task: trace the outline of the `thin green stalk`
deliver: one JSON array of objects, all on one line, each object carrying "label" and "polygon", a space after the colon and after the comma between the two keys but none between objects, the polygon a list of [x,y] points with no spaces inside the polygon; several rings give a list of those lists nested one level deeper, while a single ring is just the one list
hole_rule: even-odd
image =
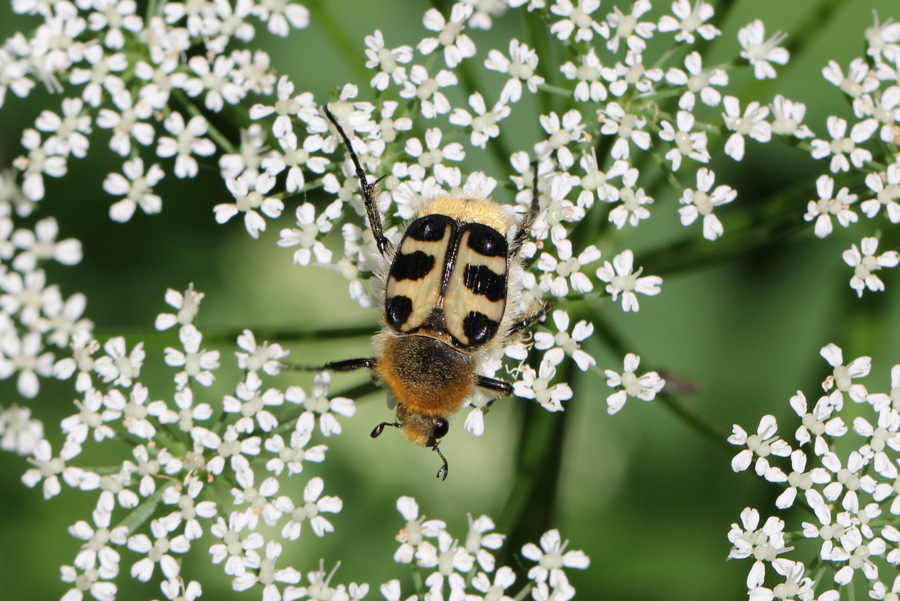
[{"label": "thin green stalk", "polygon": [[[526,569],[515,557],[525,543],[537,541],[550,526],[556,507],[562,460],[562,451],[569,412],[550,413],[536,403],[530,402],[525,405],[512,489],[497,523],[497,530],[506,533],[507,537],[502,556],[498,559],[500,564],[512,566],[521,582],[525,580]],[[566,362],[561,379],[568,382],[574,375],[574,362]]]},{"label": "thin green stalk", "polygon": [[345,64],[355,75],[350,80],[367,81],[372,75],[364,64],[363,58],[364,54],[357,39],[350,36],[346,24],[346,19],[336,17],[332,11],[330,2],[321,0],[310,0],[304,3],[311,13],[311,18],[325,33],[324,37],[329,40]]},{"label": "thin green stalk", "polygon": [[[733,448],[727,441],[728,431],[717,424],[699,409],[680,396],[663,392],[655,397],[678,416],[688,425],[704,437],[722,448],[732,450]],[[626,346],[621,336],[604,320],[598,316],[594,319],[595,334],[604,340],[610,349],[623,359],[627,351]]]}]

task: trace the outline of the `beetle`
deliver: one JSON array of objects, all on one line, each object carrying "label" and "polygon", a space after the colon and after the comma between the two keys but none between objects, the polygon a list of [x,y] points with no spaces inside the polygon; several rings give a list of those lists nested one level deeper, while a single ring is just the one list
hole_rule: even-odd
[{"label": "beetle", "polygon": [[376,356],[331,362],[317,369],[343,372],[366,369],[389,389],[389,399],[396,401],[396,421],[379,423],[370,435],[376,439],[386,427],[397,427],[408,441],[433,449],[443,461],[436,477],[445,481],[449,465],[438,444],[449,431],[449,417],[457,412],[478,387],[500,397],[512,395],[513,387],[509,382],[477,373],[481,360],[515,334],[547,316],[551,304],[543,302],[529,314],[517,311],[522,275],[520,252],[540,209],[538,189],[538,169],[535,163],[532,202],[520,225],[516,226],[512,211],[488,198],[464,198],[443,194],[426,202],[404,231],[395,248],[384,234],[382,218],[374,199],[375,182],[370,184],[348,136],[326,105],[322,109],[347,148],[361,188],[370,230],[387,269],[382,292],[383,312],[380,331],[372,338]]}]

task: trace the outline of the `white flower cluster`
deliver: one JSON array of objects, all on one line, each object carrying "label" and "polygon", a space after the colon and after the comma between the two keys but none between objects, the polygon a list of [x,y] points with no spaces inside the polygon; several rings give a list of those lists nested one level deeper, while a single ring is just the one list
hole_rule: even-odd
[{"label": "white flower cluster", "polygon": [[[850,582],[864,583],[872,599],[890,599],[898,590],[895,576],[900,560],[900,532],[896,525],[900,509],[897,485],[900,472],[900,364],[891,369],[891,389],[886,392],[871,392],[860,380],[870,374],[871,358],[861,357],[845,363],[841,348],[831,343],[820,351],[832,370],[822,384],[822,393],[814,404],[799,390],[789,401],[798,421],[791,441],[778,435],[778,422],[773,415],[765,415],[752,435],[736,424],[729,442],[743,448],[731,462],[735,472],[753,468],[757,475],[784,488],[774,504],[781,511],[800,504],[810,513],[784,517],[770,516],[760,528],[760,511],[750,507],[741,512],[741,523],[732,524],[728,537],[733,546],[728,557],[754,560],[746,581],[750,600],[787,599],[837,601]],[[817,557],[810,562],[795,558],[800,554],[789,542],[808,550],[802,539],[813,542]],[[798,524],[794,518],[813,518]],[[796,525],[789,531],[785,519]]]},{"label": "white flower cluster", "polygon": [[[180,347],[165,349],[165,363],[174,370],[172,391],[159,397],[139,380],[146,356],[140,342],[129,350],[124,338],[116,337],[103,344],[104,355],[95,339],[81,346],[77,359],[63,359],[55,365],[60,378],[79,374],[75,381],[82,397],[75,401],[76,412],[61,422],[65,440],[57,453],[25,409],[5,412],[1,430],[4,448],[26,455],[33,466],[22,476],[26,486],[41,486],[46,499],[59,494],[63,484],[98,496],[91,523],[78,521],[69,532],[84,543],[72,565],[62,567],[62,579],[73,586],[63,598],[76,601],[88,593],[101,600],[115,598],[123,548],[135,555],[128,572],[139,581],[149,581],[159,569],[164,594],[173,599],[193,589],[198,596],[200,583],[184,580],[179,557],[200,545],[232,580],[235,591],[261,585],[264,599],[299,598],[307,587],[299,587],[300,573],[292,567],[277,565],[283,544],[299,540],[305,525],[319,538],[335,529],[324,514],[340,512],[342,499],[327,495],[322,477],[307,478],[300,499],[297,486],[283,487],[283,477],[302,475],[308,462],[323,462],[327,446],[310,443],[318,428],[324,438],[341,432],[337,415],[352,416],[356,407],[351,399],[328,396],[328,374],[318,376],[310,394],[295,385],[283,390],[265,385],[265,380],[279,373],[286,353],[279,344],[257,343],[250,330],[239,335],[236,362],[243,375],[233,393],[213,403],[222,408],[222,417],[214,421],[214,406],[194,397],[211,385],[220,366],[220,352],[203,349],[203,335],[193,322],[203,295],[191,287],[183,293],[170,290],[165,299],[175,312],[158,315],[158,329],[178,328]],[[123,439],[134,441],[130,459],[99,469],[76,466],[85,447],[104,446]],[[219,482],[232,484],[230,499],[205,490]],[[213,536],[213,545],[200,539],[206,532]]]},{"label": "white flower cluster", "polygon": [[[591,561],[582,551],[566,549],[568,542],[561,539],[559,531],[554,529],[544,533],[540,540],[540,546],[528,542],[521,550],[522,557],[536,564],[527,570],[528,582],[515,592],[511,590],[516,581],[516,572],[509,566],[496,567],[496,559],[493,553],[504,545],[505,535],[493,532],[495,526],[490,517],[483,515],[476,519],[467,514],[468,530],[464,539],[456,539],[447,530],[446,522],[439,520],[426,520],[414,498],[403,496],[397,500],[397,509],[407,522],[396,538],[401,544],[393,557],[397,563],[414,565],[422,574],[427,592],[423,595],[426,600],[456,599],[470,601],[510,601],[514,598],[522,600],[529,591],[534,601],[548,601],[554,599],[571,599],[575,592],[566,575],[565,569],[587,569]],[[399,601],[403,598],[399,580],[390,580],[379,588],[387,601]],[[422,598],[414,595],[408,599]]]}]

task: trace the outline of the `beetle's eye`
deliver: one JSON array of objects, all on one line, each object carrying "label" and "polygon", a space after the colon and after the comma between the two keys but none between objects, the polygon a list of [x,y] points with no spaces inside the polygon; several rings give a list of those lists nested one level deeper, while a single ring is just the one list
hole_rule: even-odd
[{"label": "beetle's eye", "polygon": [[449,424],[447,420],[443,418],[438,418],[433,421],[434,427],[433,436],[435,439],[439,439],[443,437],[448,433],[449,429]]}]

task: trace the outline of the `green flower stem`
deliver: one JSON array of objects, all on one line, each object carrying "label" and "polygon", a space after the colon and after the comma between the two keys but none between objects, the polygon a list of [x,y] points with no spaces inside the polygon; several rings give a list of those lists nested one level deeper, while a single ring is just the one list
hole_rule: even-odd
[{"label": "green flower stem", "polygon": [[133,533],[155,513],[165,489],[177,482],[173,479],[161,478],[155,492],[143,501],[135,508],[131,510],[117,526],[123,526],[127,527],[129,534]]},{"label": "green flower stem", "polygon": [[678,243],[670,243],[656,250],[642,254],[642,264],[652,273],[657,275],[670,274],[684,270],[694,269],[720,263],[753,250],[790,238],[811,226],[802,218],[806,202],[812,193],[807,182],[802,182],[786,191],[761,200],[752,207],[723,219],[726,235],[713,242],[700,238],[694,238]]},{"label": "green flower stem", "polygon": [[808,10],[803,13],[806,17],[795,34],[788,37],[784,46],[790,53],[792,58],[797,54],[802,54],[802,50],[809,47],[815,39],[822,35],[827,29],[828,22],[839,16],[839,7],[845,4],[845,0],[822,0],[817,8]]},{"label": "green flower stem", "polygon": [[[733,451],[733,447],[727,441],[730,432],[723,428],[702,411],[680,396],[663,392],[655,396],[658,400],[671,410],[689,426],[716,445],[729,451]],[[627,351],[624,341],[618,332],[614,331],[607,321],[598,315],[594,320],[595,336],[599,336],[616,355],[623,359]],[[648,371],[654,368],[646,366]]]},{"label": "green flower stem", "polygon": [[346,18],[336,18],[330,7],[331,3],[326,0],[310,0],[304,3],[310,12],[310,20],[316,23],[324,33],[324,38],[330,41],[347,68],[354,74],[349,81],[357,80],[361,82],[370,80],[372,73],[364,66],[364,51],[358,47],[358,39],[350,35],[346,26]]},{"label": "green flower stem", "polygon": [[[562,459],[562,451],[569,412],[550,413],[535,402],[523,401],[525,405],[522,418],[513,485],[497,524],[497,531],[508,534],[498,565],[511,565],[516,572],[518,581],[524,581],[528,566],[523,565],[518,556],[524,544],[537,541],[550,527],[555,512]],[[561,367],[560,381],[571,381],[574,375],[574,362],[568,360]]]}]

